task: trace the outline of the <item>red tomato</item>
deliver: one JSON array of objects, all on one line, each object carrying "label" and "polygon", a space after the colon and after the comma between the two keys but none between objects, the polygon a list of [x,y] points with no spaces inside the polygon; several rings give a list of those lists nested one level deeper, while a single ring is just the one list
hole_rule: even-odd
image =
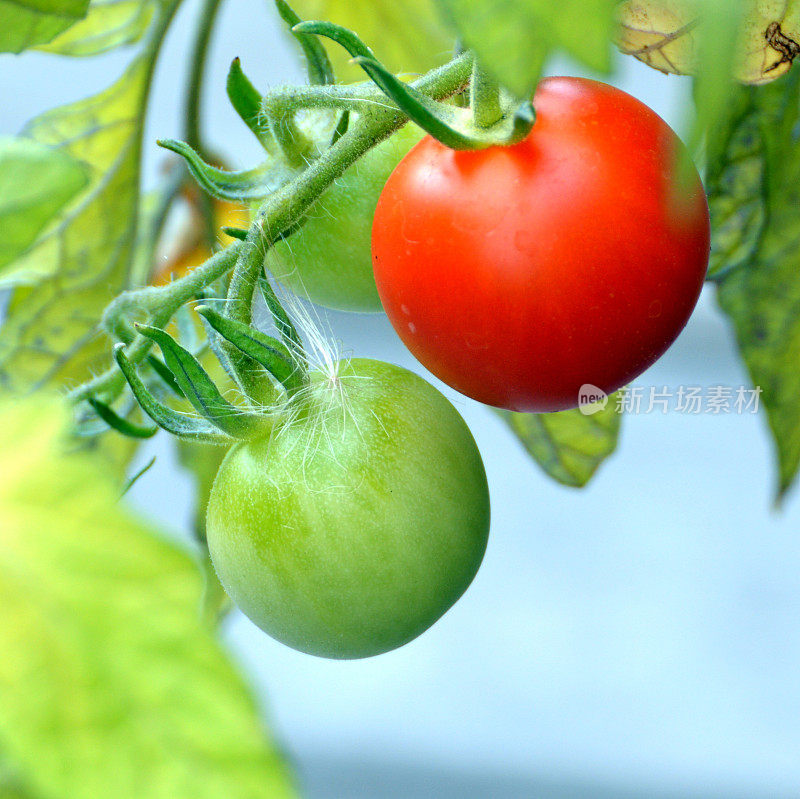
[{"label": "red tomato", "polygon": [[534,99],[538,119],[526,140],[514,146],[454,152],[428,136],[410,151],[391,175],[381,195],[374,218],[372,240],[374,273],[382,303],[395,329],[416,358],[449,385],[481,402],[518,411],[547,412],[577,406],[580,386],[590,383],[610,394],[636,377],[663,354],[685,325],[697,301],[707,269],[710,233],[707,200],[695,169],[679,170],[683,145],[665,122],[644,104],[619,89],[591,80],[563,77],[543,80]]}]

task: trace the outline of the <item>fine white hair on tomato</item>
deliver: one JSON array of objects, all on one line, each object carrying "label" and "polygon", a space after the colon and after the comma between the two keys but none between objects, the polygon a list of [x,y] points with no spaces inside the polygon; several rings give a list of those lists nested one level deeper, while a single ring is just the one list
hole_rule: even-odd
[{"label": "fine white hair on tomato", "polygon": [[[266,274],[278,299],[294,325],[305,347],[304,351],[298,351],[294,348],[293,355],[303,360],[310,370],[320,372],[335,384],[338,376],[338,365],[343,356],[340,340],[335,337],[327,317],[321,316],[317,308],[286,288]],[[274,330],[276,326],[266,308],[259,301],[257,327],[266,326]]]},{"label": "fine white hair on tomato", "polygon": [[[353,451],[352,442],[356,440],[364,444],[367,440],[362,427],[362,423],[348,398],[348,386],[339,382],[330,391],[320,391],[318,384],[304,389],[283,407],[283,420],[271,430],[270,435],[274,441],[283,440],[284,444],[283,457],[289,457],[296,452],[302,468],[295,480],[302,484],[307,492],[321,495],[356,493],[365,477],[353,472],[350,460]],[[312,397],[313,413],[308,415],[302,401],[305,391]],[[325,464],[325,480],[320,482],[318,468],[319,464]]]},{"label": "fine white hair on tomato", "polygon": [[319,371],[335,382],[338,374],[337,367],[342,355],[340,343],[335,337],[327,317],[321,316],[316,306],[306,301],[274,279],[266,267],[266,247],[263,254],[264,273],[281,304],[293,322],[305,346],[305,353],[294,353],[304,358],[308,367]]}]

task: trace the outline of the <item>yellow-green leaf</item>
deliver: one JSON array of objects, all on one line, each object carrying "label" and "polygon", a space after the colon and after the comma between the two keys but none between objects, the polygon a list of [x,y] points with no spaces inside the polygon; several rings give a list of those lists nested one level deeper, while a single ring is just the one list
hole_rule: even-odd
[{"label": "yellow-green leaf", "polygon": [[51,41],[54,37],[67,29],[86,15],[89,0],[0,0],[0,52],[11,52],[18,53],[28,48]]},{"label": "yellow-green leaf", "polygon": [[53,147],[87,165],[90,182],[65,213],[14,265],[15,270],[34,271],[44,278],[33,288],[21,287],[14,292],[0,338],[0,383],[19,390],[47,383],[76,384],[108,365],[110,342],[98,332],[98,319],[103,308],[127,283],[136,237],[141,141],[145,103],[155,51],[148,48],[113,86],[94,97],[47,112],[30,123],[24,132],[31,140]]},{"label": "yellow-green leaf", "polygon": [[222,647],[199,615],[204,580],[191,557],[153,532],[118,500],[118,488],[94,459],[83,453],[64,454],[59,436],[67,417],[54,401],[42,397],[27,404],[0,403],[0,667],[0,747],[19,781],[36,796],[76,799],[177,799],[285,799],[295,796],[284,764],[260,721],[258,708]]},{"label": "yellow-green leaf", "polygon": [[466,46],[474,50],[486,70],[511,91],[523,98],[530,95],[538,79],[544,59],[552,51],[563,50],[596,71],[609,72],[611,67],[611,42],[616,28],[615,11],[617,0],[563,0],[556,5],[550,0],[438,0]]},{"label": "yellow-green leaf", "polygon": [[[305,20],[319,19],[336,23],[355,31],[373,50],[378,58],[394,72],[407,73],[422,72],[447,61],[452,55],[454,37],[447,29],[433,0],[313,0],[296,0],[290,3],[297,13]],[[348,63],[350,56],[341,48],[325,42],[336,70],[337,80],[366,80],[363,70]]]},{"label": "yellow-green leaf", "polygon": [[605,407],[589,414],[576,409],[546,414],[534,414],[499,411],[527,451],[550,477],[567,486],[582,487],[587,484],[604,460],[612,454],[616,448],[621,420],[621,416],[612,397]]},{"label": "yellow-green leaf", "polygon": [[147,29],[154,11],[154,3],[150,0],[92,0],[87,17],[71,27],[48,44],[37,48],[45,51],[72,56],[90,56],[105,52],[116,47],[131,44],[139,40]]},{"label": "yellow-green leaf", "polygon": [[0,228],[3,232],[0,242],[0,289],[21,282],[36,282],[35,263],[28,262],[28,270],[7,269],[8,265],[32,244],[42,230],[53,218],[88,182],[87,172],[82,163],[65,152],[22,138],[0,139]]}]

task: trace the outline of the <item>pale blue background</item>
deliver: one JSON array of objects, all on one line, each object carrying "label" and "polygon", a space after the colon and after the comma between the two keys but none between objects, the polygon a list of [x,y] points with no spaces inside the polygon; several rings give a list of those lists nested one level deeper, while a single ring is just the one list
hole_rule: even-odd
[{"label": "pale blue background", "polygon": [[[311,797],[560,797],[800,797],[800,505],[793,495],[781,514],[771,510],[775,480],[771,448],[763,416],[655,414],[626,417],[619,450],[585,492],[561,488],[543,475],[491,411],[446,391],[468,420],[484,455],[492,492],[493,526],[485,562],[469,593],[430,632],[398,651],[365,662],[326,662],[297,653],[270,640],[239,615],[226,626],[226,638],[263,698],[276,732],[296,761]],[[223,89],[228,63],[237,54],[260,87],[302,79],[290,45],[279,33],[268,3],[228,0],[212,55],[206,123],[212,144],[244,166],[255,161],[259,150],[227,104]],[[39,109],[101,89],[121,70],[127,56],[114,53],[86,63],[39,55],[0,58],[0,134],[13,133]],[[716,310],[709,290],[680,341],[638,384],[643,385],[745,385],[729,327]],[[159,69],[146,143],[146,179],[151,183],[162,158],[154,139],[180,135],[175,87],[184,70],[192,1],[176,22]],[[158,452],[158,464],[133,489],[133,502],[173,529],[186,528],[189,510],[190,483],[176,469],[165,441],[155,441],[141,459]],[[383,318],[329,315],[330,326],[346,351],[393,361],[420,371]],[[655,108],[678,129],[684,129],[688,84],[621,59],[616,82]],[[578,73],[573,64],[559,63],[550,71]]]}]

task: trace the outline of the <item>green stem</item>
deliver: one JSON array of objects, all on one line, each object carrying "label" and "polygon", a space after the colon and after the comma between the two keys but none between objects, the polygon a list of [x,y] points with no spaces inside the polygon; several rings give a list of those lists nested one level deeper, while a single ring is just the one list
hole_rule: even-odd
[{"label": "green stem", "polygon": [[280,111],[271,106],[263,112],[273,136],[286,160],[291,166],[298,167],[303,166],[311,152],[311,142],[299,128],[296,122],[294,109],[286,108]]},{"label": "green stem", "polygon": [[499,86],[480,66],[477,61],[474,62],[470,87],[470,103],[475,124],[481,128],[489,128],[498,122],[504,114],[501,107]]},{"label": "green stem", "polygon": [[[220,5],[223,0],[204,0],[201,11],[190,61],[190,73],[185,106],[184,133],[187,142],[207,160],[214,160],[203,145],[200,128],[202,95],[206,62],[212,33]],[[212,198],[202,192],[200,199],[200,209],[203,216],[206,242],[211,246],[216,242],[216,236],[213,205]]]},{"label": "green stem", "polygon": [[[106,309],[103,316],[103,325],[108,330],[115,330],[123,319],[133,311],[148,313],[150,325],[163,328],[181,306],[192,299],[204,288],[220,278],[230,270],[236,261],[242,244],[237,242],[215,255],[184,277],[164,287],[147,287],[126,292],[117,297]],[[69,396],[72,401],[77,402],[93,396],[110,403],[119,395],[125,384],[124,377],[115,366],[75,389]],[[129,361],[135,365],[145,359],[152,347],[152,341],[137,333],[125,351]]]},{"label": "green stem", "polygon": [[[159,15],[153,22],[144,44],[143,54],[151,54],[145,81],[145,93],[150,100],[154,74],[162,45],[179,6],[179,1],[159,8]],[[180,187],[179,173],[183,176],[184,172],[182,166],[180,171],[171,172],[165,183],[159,207],[151,220],[152,226],[149,233],[152,237],[151,241],[156,241],[161,231],[172,203]],[[148,255],[143,252],[144,248],[139,248],[141,260],[131,264],[128,285],[137,285],[149,279],[152,266],[152,254]],[[145,221],[141,212],[136,215],[136,236],[138,240],[146,235],[143,228]],[[141,120],[138,134],[138,145],[141,149],[144,130],[144,120]],[[137,184],[141,179],[141,158],[138,158]]]},{"label": "green stem", "polygon": [[300,109],[316,108],[346,110],[358,110],[367,109],[376,103],[386,104],[386,98],[374,84],[363,82],[356,84],[325,86],[295,86],[279,87],[263,98],[262,113],[266,116],[293,113]]},{"label": "green stem", "polygon": [[[169,174],[163,179],[163,183],[156,191],[156,207],[153,213],[139,220],[140,229],[137,239],[145,245],[138,246],[134,263],[131,270],[129,286],[140,286],[145,284],[151,279],[155,261],[155,252],[172,206],[182,187],[185,177],[185,167],[179,162],[170,165]],[[144,223],[148,224],[146,230],[141,230]]]},{"label": "green stem", "polygon": [[[241,249],[231,281],[225,305],[223,316],[247,325],[251,324],[251,308],[256,280],[263,267],[263,254],[257,238],[253,232],[256,226],[252,226],[245,241],[241,245]],[[258,365],[230,342],[223,339],[220,345],[227,358],[237,382],[244,392],[251,397],[259,397],[265,389],[264,380]],[[253,276],[249,286],[245,285],[248,276]],[[236,282],[236,289],[231,288]]]},{"label": "green stem", "polygon": [[204,0],[199,19],[190,61],[190,73],[184,113],[184,135],[188,144],[208,159],[209,155],[204,151],[200,129],[202,90],[204,83],[205,68],[210,41],[217,14],[222,0]]}]

